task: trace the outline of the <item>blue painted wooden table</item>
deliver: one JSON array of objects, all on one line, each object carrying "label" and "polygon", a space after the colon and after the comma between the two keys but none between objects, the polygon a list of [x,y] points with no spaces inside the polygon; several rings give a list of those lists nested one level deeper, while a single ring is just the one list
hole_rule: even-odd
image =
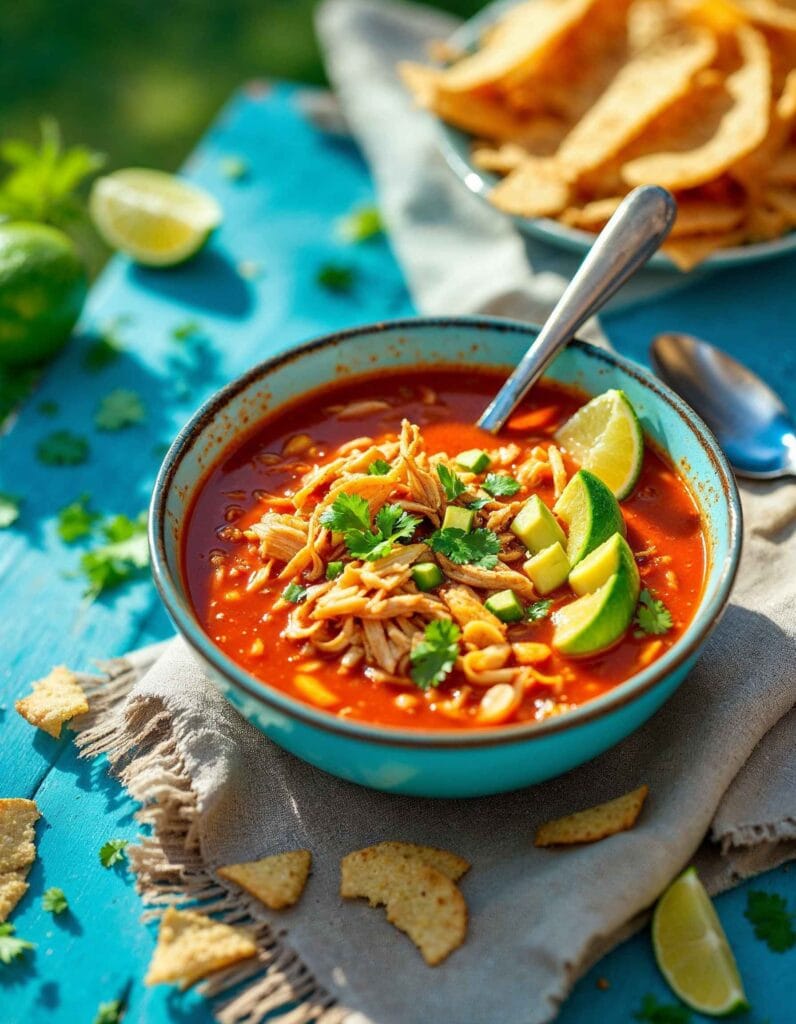
[{"label": "blue painted wooden table", "polygon": [[[0,489],[23,496],[22,517],[0,535],[0,796],[34,796],[43,815],[30,890],[13,916],[18,934],[38,944],[22,961],[0,969],[1,1024],[91,1024],[99,1002],[128,996],[128,1022],[210,1022],[210,1014],[200,997],[140,984],[154,944],[154,928],[139,924],[140,904],[125,866],[103,869],[97,850],[110,837],[135,838],[134,806],[99,763],[80,762],[68,737],[59,741],[31,729],[13,710],[13,701],[57,662],[88,670],[94,657],[107,657],[168,635],[171,628],[148,580],[142,579],[88,605],[82,598],[83,582],[74,576],[82,544],[65,545],[54,530],[57,510],[87,492],[98,512],[134,515],[145,508],[163,447],[200,402],[218,386],[262,358],[320,332],[414,312],[398,267],[383,239],[352,246],[341,239],[335,221],[354,207],[374,200],[368,173],[353,143],[316,132],[301,115],[293,88],[252,85],[232,101],[187,164],[187,174],[217,196],[226,212],[224,225],[208,250],[186,267],[166,272],[147,271],[115,258],[93,289],[77,338],[50,368],[0,444]],[[603,322],[620,351],[643,361],[651,335],[663,329],[684,329],[718,340],[778,386],[796,409],[796,350],[794,335],[796,259],[791,258],[707,278],[642,306],[613,312]],[[631,1020],[647,991],[670,1000],[654,964],[646,932],[609,955],[580,982],[560,1017],[562,1024]],[[755,1024],[791,1024],[796,1018],[796,950],[777,956],[755,939],[743,913],[748,885],[718,899],[718,910],[736,949],[753,1009],[744,1019]],[[94,430],[93,415],[101,396],[119,386],[139,392],[147,408],[146,422],[112,434]],[[37,442],[53,430],[66,428],[90,438],[90,458],[80,467],[48,468],[33,458]],[[83,362],[92,338],[111,324],[124,349],[119,359],[91,373]],[[330,260],[355,266],[357,283],[350,295],[331,294],[316,284],[317,268]],[[752,887],[781,892],[796,908],[796,873],[783,868],[754,881]],[[43,911],[40,894],[51,885],[65,889],[71,910],[57,917]],[[224,175],[225,159],[245,160],[249,173],[237,181]],[[195,320],[193,337],[175,341],[174,329]],[[608,990],[596,987],[598,977],[609,982]]]}]

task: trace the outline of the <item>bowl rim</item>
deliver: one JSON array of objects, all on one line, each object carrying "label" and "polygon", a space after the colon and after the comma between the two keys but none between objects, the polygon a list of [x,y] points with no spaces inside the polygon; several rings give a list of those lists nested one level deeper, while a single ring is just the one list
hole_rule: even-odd
[{"label": "bowl rim", "polygon": [[726,458],[708,427],[686,403],[650,372],[630,359],[575,337],[569,345],[630,375],[664,402],[701,444],[714,468],[728,517],[728,544],[713,595],[706,604],[700,603],[685,633],[659,660],[615,686],[609,691],[562,714],[537,722],[462,730],[421,730],[342,719],[306,704],[248,673],[213,643],[190,610],[190,602],[181,578],[175,581],[168,564],[165,541],[167,497],[182,460],[206,425],[239,393],[277,369],[327,347],[387,331],[411,331],[419,328],[496,330],[534,337],[540,325],[498,317],[482,316],[418,317],[381,321],[320,335],[260,362],[212,394],[183,426],[166,454],[155,481],[149,510],[148,535],[153,579],[160,596],[179,633],[205,662],[248,696],[310,726],[357,741],[397,747],[417,747],[429,749],[490,746],[532,742],[603,717],[642,697],[694,656],[717,623],[727,603],[738,568],[742,539],[742,510],[736,482]]}]

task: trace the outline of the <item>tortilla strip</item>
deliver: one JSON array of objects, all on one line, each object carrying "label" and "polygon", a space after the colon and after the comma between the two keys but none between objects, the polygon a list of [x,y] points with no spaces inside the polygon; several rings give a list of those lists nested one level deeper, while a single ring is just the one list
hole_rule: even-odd
[{"label": "tortilla strip", "polygon": [[570,189],[564,177],[561,166],[556,159],[528,157],[502,181],[492,189],[489,197],[494,206],[508,213],[528,217],[546,217],[560,213],[568,205]]},{"label": "tortilla strip", "polygon": [[796,32],[796,10],[790,9],[772,0],[732,0],[734,6],[742,11],[753,23],[785,32]]},{"label": "tortilla strip", "polygon": [[773,162],[768,172],[767,176],[769,183],[776,185],[792,185],[796,184],[796,145],[791,145],[782,151]]},{"label": "tortilla strip", "polygon": [[719,234],[694,236],[686,236],[665,242],[662,249],[672,260],[679,269],[685,272],[690,270],[717,251],[741,244],[745,239],[746,235],[743,229],[736,230]]},{"label": "tortilla strip", "polygon": [[792,189],[780,188],[771,188],[764,193],[767,205],[777,211],[784,216],[788,226],[796,226],[796,191]]}]

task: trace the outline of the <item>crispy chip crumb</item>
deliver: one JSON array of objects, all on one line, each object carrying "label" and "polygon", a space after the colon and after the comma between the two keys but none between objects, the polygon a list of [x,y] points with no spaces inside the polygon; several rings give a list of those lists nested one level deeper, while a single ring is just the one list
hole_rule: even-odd
[{"label": "crispy chip crumb", "polygon": [[0,875],[26,868],[34,861],[36,855],[34,826],[40,815],[34,801],[22,798],[0,798]]},{"label": "crispy chip crumb", "polygon": [[295,904],[303,892],[310,870],[312,859],[311,852],[307,850],[295,850],[262,858],[256,861],[224,866],[217,869],[220,876],[233,882],[261,901],[265,906],[275,910],[286,908]]},{"label": "crispy chip crumb", "polygon": [[467,926],[467,909],[463,897],[454,882],[441,871],[420,859],[417,855],[408,855],[398,843],[399,850],[371,847],[348,854],[341,862],[341,895],[346,898],[366,897],[372,906],[385,905],[388,921],[407,934],[430,966],[438,965],[465,940]]},{"label": "crispy chip crumb", "polygon": [[19,714],[32,724],[55,738],[60,738],[62,724],[77,715],[86,713],[89,709],[88,702],[75,674],[64,666],[56,666],[46,677],[32,683],[32,693],[16,702],[15,707]]},{"label": "crispy chip crumb", "polygon": [[610,801],[543,824],[537,830],[534,842],[536,847],[544,847],[554,845],[568,845],[595,842],[633,827],[640,813],[649,790],[646,784],[634,790]]},{"label": "crispy chip crumb", "polygon": [[25,880],[25,871],[14,871],[0,874],[0,923],[5,922],[28,888],[28,884]]},{"label": "crispy chip crumb", "polygon": [[177,981],[184,990],[199,980],[223,968],[257,955],[257,948],[251,934],[245,930],[216,921],[200,913],[180,910],[169,907],[162,917],[156,945],[145,980],[146,985]]},{"label": "crispy chip crumb", "polygon": [[384,841],[368,849],[398,854],[421,861],[440,871],[453,881],[458,881],[469,869],[471,865],[466,859],[453,852],[434,847],[399,841]]}]

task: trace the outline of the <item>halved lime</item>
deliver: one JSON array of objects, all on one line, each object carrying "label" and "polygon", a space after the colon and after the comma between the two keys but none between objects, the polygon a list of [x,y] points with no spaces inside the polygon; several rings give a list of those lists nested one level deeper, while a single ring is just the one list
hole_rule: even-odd
[{"label": "halved lime", "polygon": [[89,202],[90,212],[95,225],[109,245],[125,253],[141,264],[158,267],[172,266],[185,261],[198,251],[222,219],[221,208],[213,197],[198,187],[168,173],[147,169],[129,168],[98,178],[93,185]]},{"label": "halved lime", "polygon": [[634,600],[637,600],[640,589],[640,578],[634,556],[627,542],[620,533],[615,533],[578,564],[569,574],[569,583],[575,593],[580,596],[592,593],[601,587],[614,573],[621,572],[626,573],[630,580],[634,591]]},{"label": "halved lime", "polygon": [[625,535],[626,529],[619,505],[611,490],[596,476],[587,470],[579,470],[570,480],[554,507],[554,512],[568,527],[566,551],[570,565],[574,567],[586,556],[615,533]]},{"label": "halved lime", "polygon": [[672,883],[660,899],[655,909],[652,922],[652,943],[658,965],[666,980],[677,996],[699,1013],[718,1016],[729,1014],[748,1008],[743,986],[733,954],[712,903],[698,877],[695,868],[690,867]]},{"label": "halved lime", "polygon": [[623,391],[613,388],[594,398],[576,412],[555,434],[556,441],[572,455],[582,467],[595,473],[611,490],[620,501],[628,497],[636,483],[642,466],[644,446],[642,431],[635,410]]},{"label": "halved lime", "polygon": [[579,657],[597,654],[614,646],[625,634],[632,620],[639,592],[638,575],[622,560],[617,570],[598,589],[581,597],[556,611],[553,616],[554,632],[552,646],[562,654]]}]

